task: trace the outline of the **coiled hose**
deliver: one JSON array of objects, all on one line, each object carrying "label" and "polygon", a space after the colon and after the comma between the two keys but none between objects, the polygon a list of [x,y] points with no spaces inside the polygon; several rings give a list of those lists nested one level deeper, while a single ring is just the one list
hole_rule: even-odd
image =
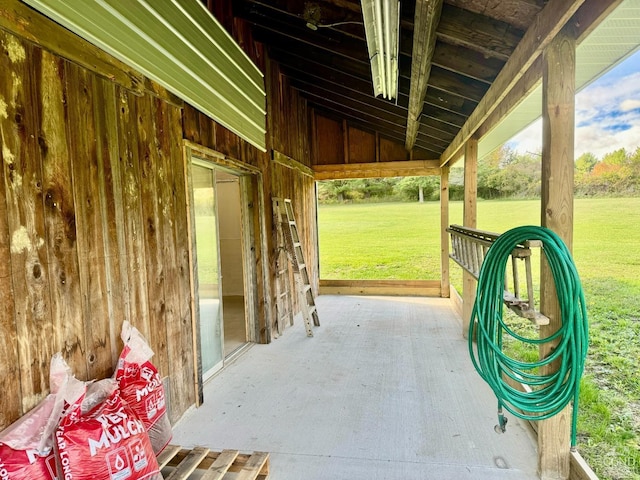
[{"label": "coiled hose", "polygon": [[[528,420],[542,420],[558,414],[573,399],[571,446],[576,447],[577,421],[580,380],[582,375],[588,346],[588,323],[583,291],[574,262],[568,249],[560,237],[547,228],[535,226],[521,226],[510,230],[499,236],[488,250],[479,274],[476,297],[470,321],[469,336],[469,349],[472,361],[479,374],[490,385],[498,400],[498,423],[496,430],[505,431],[506,419],[501,412],[503,407],[516,416]],[[519,335],[503,321],[503,297],[506,266],[511,252],[527,240],[540,240],[554,279],[559,304],[562,323],[558,330],[545,338],[529,338]],[[558,340],[558,345],[547,357],[535,362],[524,362],[510,357],[503,352],[503,340],[506,334],[523,343],[537,345]],[[505,380],[504,375],[531,388],[529,392],[523,392],[509,385]],[[558,369],[544,375],[545,366],[557,361]]]}]

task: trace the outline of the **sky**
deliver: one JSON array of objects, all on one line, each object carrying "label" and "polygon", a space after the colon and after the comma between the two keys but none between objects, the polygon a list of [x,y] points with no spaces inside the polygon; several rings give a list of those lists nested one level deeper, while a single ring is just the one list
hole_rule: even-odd
[{"label": "sky", "polygon": [[[605,154],[624,147],[629,152],[633,152],[640,144],[640,49],[576,95],[575,159],[588,151],[600,158]],[[510,140],[507,145],[520,152],[541,152],[541,120],[538,120]]]}]

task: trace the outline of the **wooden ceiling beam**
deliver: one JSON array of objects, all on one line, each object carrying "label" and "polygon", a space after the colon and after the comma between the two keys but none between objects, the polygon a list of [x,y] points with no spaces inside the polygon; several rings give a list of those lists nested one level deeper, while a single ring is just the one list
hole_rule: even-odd
[{"label": "wooden ceiling beam", "polygon": [[[397,103],[393,104],[380,98],[372,97],[373,87],[368,77],[364,78],[358,75],[354,76],[337,65],[324,64],[322,60],[311,54],[305,58],[291,55],[278,49],[270,50],[271,58],[283,67],[287,75],[293,80],[298,80],[308,84],[316,84],[322,88],[334,90],[345,96],[349,96],[382,108],[392,109],[399,112],[401,108],[406,119],[408,103],[408,95],[401,92],[405,89],[400,89]],[[428,111],[429,116],[438,117],[442,116],[443,121],[460,126],[476,107],[477,102],[450,93],[433,86],[427,90],[423,111]]]},{"label": "wooden ceiling beam", "polygon": [[479,102],[483,98],[489,87],[487,83],[472,79],[437,66],[433,65],[431,69],[431,73],[429,79],[429,88],[433,87],[448,92],[453,95],[468,99],[475,102]]},{"label": "wooden ceiling beam", "polygon": [[505,64],[505,61],[492,57],[487,57],[476,51],[460,46],[437,41],[434,53],[432,60],[432,64],[451,71],[489,84],[494,81],[496,77]]},{"label": "wooden ceiling beam", "polygon": [[527,20],[534,17],[545,6],[545,0],[448,0],[449,4],[507,23],[522,30],[526,30],[527,26]]},{"label": "wooden ceiling beam", "polygon": [[580,8],[572,18],[571,23],[574,29],[574,33],[578,44],[582,42],[584,38],[590,34],[612,11],[622,3],[622,0],[611,0],[600,2],[590,0]]},{"label": "wooden ceiling beam", "polygon": [[[343,106],[346,110],[357,111],[370,121],[376,119],[387,122],[387,127],[394,128],[397,133],[405,134],[405,116],[396,115],[383,110],[369,108],[347,96],[338,95],[334,92],[292,79],[292,86],[302,93],[305,98],[313,105],[321,104],[325,106],[330,106],[325,102],[330,102],[334,112],[340,112],[339,106]],[[444,150],[453,138],[460,127],[442,122],[440,119],[424,116],[418,128],[417,139],[428,142]],[[382,123],[378,127],[383,128]]]},{"label": "wooden ceiling beam", "polygon": [[314,165],[313,169],[315,180],[328,180],[354,178],[380,178],[402,176],[427,176],[440,174],[440,168],[438,160],[403,160],[400,161],[360,163],[354,164],[324,165]]},{"label": "wooden ceiling beam", "polygon": [[[368,110],[372,113],[377,112],[366,105],[402,116],[403,124],[406,119],[408,100],[406,95],[400,94],[397,105],[380,98],[374,98],[371,93],[373,87],[369,81],[355,78],[341,71],[335,70],[323,65],[313,64],[314,60],[296,57],[277,50],[271,52],[272,59],[280,64],[284,72],[291,80],[294,86],[298,87],[296,81],[308,86],[300,89],[319,94],[322,88],[324,96],[333,97],[344,97],[347,102],[360,102],[359,109]],[[428,135],[439,142],[453,139],[455,134],[475,107],[476,103],[456,96],[435,88],[430,88],[427,93],[423,116],[418,129],[419,133]],[[462,84],[456,84],[459,88],[463,88]]]},{"label": "wooden ceiling beam", "polygon": [[[309,59],[303,59],[289,55],[280,56],[279,52],[272,52],[271,58],[286,69],[286,74],[292,78],[314,77],[318,83],[339,85],[345,88],[370,96],[373,102],[373,85],[369,79],[364,79],[358,76],[354,76],[348,71],[340,70],[324,65],[317,64],[313,61]],[[405,97],[408,104],[408,92],[406,88],[399,87],[399,105]],[[378,99],[378,102],[387,102],[386,100]]]},{"label": "wooden ceiling beam", "polygon": [[460,130],[451,144],[443,153],[440,160],[442,166],[453,163],[458,157],[466,141],[476,135],[477,131],[513,89],[533,64],[546,47],[585,2],[587,0],[550,0],[545,8],[539,13],[531,27],[527,31],[500,73],[465,124]]},{"label": "wooden ceiling beam", "polygon": [[[288,36],[256,26],[254,30],[254,36],[256,40],[268,46],[269,50],[277,49],[289,55],[293,55],[325,65],[333,65],[341,70],[344,69],[351,72],[356,71],[360,72],[360,76],[367,79],[371,79],[371,70],[369,61],[355,61],[351,58],[337,54],[331,50],[331,45],[320,46],[318,45],[300,42],[291,42],[292,38]],[[410,67],[411,61],[410,57],[403,56],[399,60],[399,74],[400,78],[410,79]],[[362,48],[367,49],[364,43]]]},{"label": "wooden ceiling beam", "polygon": [[343,96],[336,93],[313,84],[301,82],[297,80],[292,80],[291,85],[309,99],[323,99],[346,108],[353,111],[357,111],[364,115],[392,124],[404,130],[405,126],[406,117],[391,111],[378,108],[360,102],[348,96]]},{"label": "wooden ceiling beam", "polygon": [[425,103],[432,106],[467,117],[471,114],[476,107],[478,102],[463,98],[432,86],[426,90]]},{"label": "wooden ceiling beam", "polygon": [[347,89],[339,85],[326,85],[320,84],[312,77],[303,78],[301,77],[291,77],[291,85],[298,90],[314,94],[336,99],[340,101],[344,100],[359,106],[364,110],[372,114],[389,115],[393,115],[400,121],[397,123],[405,123],[407,109],[405,108],[391,104],[386,104],[383,100],[376,98],[377,102],[372,101],[372,97],[355,91]]},{"label": "wooden ceiling beam", "polygon": [[287,0],[244,0],[244,2],[233,2],[238,5],[234,10],[236,16],[258,15],[283,21],[292,25],[307,28],[307,22],[325,25],[337,23],[342,24],[329,27],[319,27],[330,31],[339,32],[344,35],[348,35],[361,40],[365,40],[364,28],[361,10],[346,9],[328,2],[323,4],[316,2],[303,2]]},{"label": "wooden ceiling beam", "polygon": [[343,8],[352,11],[352,12],[361,14],[361,4],[359,1],[339,0],[320,0],[322,4],[330,4],[335,6],[339,8]]},{"label": "wooden ceiling beam", "polygon": [[[336,84],[322,85],[312,76],[289,75],[291,79],[291,85],[298,90],[333,99],[338,102],[353,103],[369,113],[385,115],[392,112],[397,118],[399,123],[403,123],[407,116],[407,109],[399,105],[395,105],[378,98],[373,99],[369,96]],[[453,131],[461,127],[466,120],[466,116],[425,103],[425,109],[423,115],[425,126],[429,127],[431,122],[442,130],[441,122],[455,128],[445,127],[444,133],[448,133],[453,138]],[[434,141],[441,142],[444,149],[448,144],[441,139],[443,131],[439,131],[437,136],[432,137]],[[430,133],[421,126],[418,131],[424,134]]]},{"label": "wooden ceiling beam", "polygon": [[[290,47],[276,43],[272,44],[269,48],[270,57],[279,63],[291,65],[299,64],[301,68],[320,68],[329,69],[346,74],[361,80],[370,82],[371,78],[371,69],[369,65],[351,61],[338,55],[332,55],[325,51],[311,47],[306,49],[290,43]],[[370,91],[373,92],[372,86]]]},{"label": "wooden ceiling beam", "polygon": [[409,151],[414,147],[428,83],[431,70],[431,62],[435,48],[436,38],[436,31],[442,10],[443,0],[416,0],[413,41],[413,51],[411,71],[411,78],[405,147]]},{"label": "wooden ceiling beam", "polygon": [[248,11],[244,10],[238,12],[244,20],[267,33],[266,37],[262,36],[263,43],[270,44],[272,34],[287,38],[289,42],[293,41],[298,42],[324,50],[333,54],[340,55],[353,61],[369,64],[368,53],[364,39],[357,39],[346,35],[342,32],[331,31],[330,29],[320,28],[315,31],[306,27],[305,21],[299,18],[299,26],[291,22],[287,15],[272,11],[264,13],[253,8]]},{"label": "wooden ceiling beam", "polygon": [[524,32],[504,22],[500,21],[446,4],[442,8],[441,22],[438,27],[438,38],[444,42],[475,50],[488,57],[493,57],[506,61],[519,43]]},{"label": "wooden ceiling beam", "polygon": [[[364,124],[368,124],[372,129],[382,132],[389,131],[400,135],[402,140],[404,140],[405,127],[401,118],[387,115],[382,116],[368,111],[364,111],[350,103],[346,103],[342,100],[334,97],[330,98],[321,93],[317,94],[306,91],[301,91],[304,97],[314,106],[321,106],[329,109],[336,113],[358,119]],[[419,140],[433,146],[437,145],[440,151],[444,150],[448,138],[453,138],[454,134],[440,130],[436,127],[432,127],[428,125],[423,125],[418,135]]]}]

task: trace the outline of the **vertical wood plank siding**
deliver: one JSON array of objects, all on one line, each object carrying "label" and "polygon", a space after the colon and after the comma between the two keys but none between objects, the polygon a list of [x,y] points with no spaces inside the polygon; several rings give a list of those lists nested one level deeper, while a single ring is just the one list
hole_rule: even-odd
[{"label": "vertical wood plank siding", "polygon": [[3,307],[0,316],[0,333],[4,339],[0,348],[0,388],[4,389],[0,407],[0,429],[5,427],[34,406],[49,392],[49,362],[54,353],[61,350],[79,379],[103,378],[111,375],[122,345],[119,335],[122,323],[127,318],[145,334],[156,354],[154,360],[163,376],[171,376],[172,419],[177,419],[194,401],[193,389],[184,387],[193,383],[188,264],[186,258],[186,206],[184,200],[181,109],[154,96],[136,94],[5,31],[0,32],[0,158],[2,165],[0,188],[0,297]]},{"label": "vertical wood plank siding", "polygon": [[[52,186],[45,191],[45,203],[47,211],[62,208],[62,219],[67,218],[65,237],[56,236],[55,243],[50,242],[49,251],[60,257],[59,266],[60,273],[51,275],[52,285],[75,285],[67,312],[53,310],[53,321],[61,320],[66,324],[74,326],[75,332],[66,332],[63,339],[69,338],[70,333],[74,333],[79,337],[77,353],[70,358],[65,350],[69,363],[79,370],[79,365],[86,362],[86,370],[77,374],[87,378],[102,378],[111,373],[107,367],[111,362],[111,336],[109,323],[100,317],[109,310],[104,302],[105,280],[105,266],[99,259],[104,258],[102,227],[98,188],[98,171],[97,152],[95,148],[95,127],[93,101],[94,75],[74,65],[57,60],[66,86],[52,75],[50,79],[43,75],[43,91],[47,85],[56,87],[56,95],[49,99],[50,110],[61,109],[66,104],[66,112],[61,112],[48,123],[53,136],[59,132],[66,133],[64,150],[57,160],[58,166],[46,180]],[[73,192],[73,197],[65,200],[65,195],[58,195],[55,189],[56,183]],[[70,249],[70,254],[63,256],[58,252]],[[49,151],[52,143],[49,138]],[[66,102],[62,101],[66,94]]]},{"label": "vertical wood plank siding", "polygon": [[13,70],[7,50],[8,35],[0,31],[0,137],[1,143],[0,154],[2,160],[0,174],[0,254],[4,260],[0,262],[0,300],[2,307],[0,311],[0,334],[4,340],[0,344],[0,387],[3,392],[0,411],[0,426],[5,427],[23,412],[22,406],[20,372],[21,368],[18,355],[17,309],[19,306],[14,300],[13,263],[11,259],[11,234],[13,230],[13,222],[9,214],[15,215],[14,210],[10,205],[14,200],[12,185],[14,177],[15,161],[19,146],[18,126],[15,120],[15,105],[10,103],[14,96],[12,74]]},{"label": "vertical wood plank siding", "polygon": [[[0,344],[0,430],[34,407],[49,391],[49,362],[54,352],[61,351],[79,379],[88,380],[111,375],[122,347],[120,329],[126,318],[142,332],[155,352],[153,360],[163,377],[168,377],[171,418],[174,422],[196,401],[190,280],[187,204],[183,140],[190,140],[259,170],[248,185],[248,206],[255,244],[258,323],[256,341],[271,342],[269,320],[274,318],[275,301],[263,292],[275,291],[272,195],[292,199],[314,288],[318,287],[315,185],[312,177],[272,161],[271,152],[263,153],[195,109],[158,90],[145,78],[146,91],[121,83],[118,76],[63,57],[68,45],[58,54],[44,49],[5,24],[0,32],[0,178],[0,330]],[[305,166],[310,166],[310,120],[306,102],[289,85],[276,64],[266,59],[262,46],[254,42],[245,23],[233,18],[224,22],[266,75],[269,128],[267,146]],[[39,16],[54,32],[61,28]],[[77,38],[80,50],[84,41]]]},{"label": "vertical wood plank siding", "polygon": [[[39,93],[42,51],[11,36],[2,34],[0,44],[2,48],[2,71],[5,77],[2,83],[2,160],[6,190],[7,212],[11,254],[9,259],[14,292],[13,301],[18,348],[19,384],[8,391],[17,392],[21,401],[21,413],[32,407],[46,395],[48,386],[48,364],[54,350],[66,347],[60,343],[63,332],[56,329],[61,319],[52,320],[49,281],[49,265],[42,193],[41,131],[40,127],[41,101]],[[81,347],[75,334],[64,340],[70,352]],[[87,366],[78,365],[81,370]]]}]

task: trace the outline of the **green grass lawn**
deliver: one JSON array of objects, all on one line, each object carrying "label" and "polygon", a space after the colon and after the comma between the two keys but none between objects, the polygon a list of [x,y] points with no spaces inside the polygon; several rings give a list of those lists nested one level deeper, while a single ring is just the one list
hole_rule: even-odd
[{"label": "green grass lawn", "polygon": [[[614,199],[575,199],[573,252],[575,261],[584,287],[590,322],[590,348],[581,396],[579,431],[579,450],[602,479],[640,479],[640,375],[637,368],[640,363],[640,198],[618,198]],[[405,203],[334,205],[320,205],[319,212],[320,276],[325,279],[440,279],[440,211],[438,202],[422,203]],[[480,201],[478,205],[478,228],[499,233],[519,225],[540,225],[540,200],[513,201]],[[450,224],[462,224],[462,202],[452,202],[450,206]],[[459,287],[461,283],[461,268],[451,261],[451,282]]]}]

